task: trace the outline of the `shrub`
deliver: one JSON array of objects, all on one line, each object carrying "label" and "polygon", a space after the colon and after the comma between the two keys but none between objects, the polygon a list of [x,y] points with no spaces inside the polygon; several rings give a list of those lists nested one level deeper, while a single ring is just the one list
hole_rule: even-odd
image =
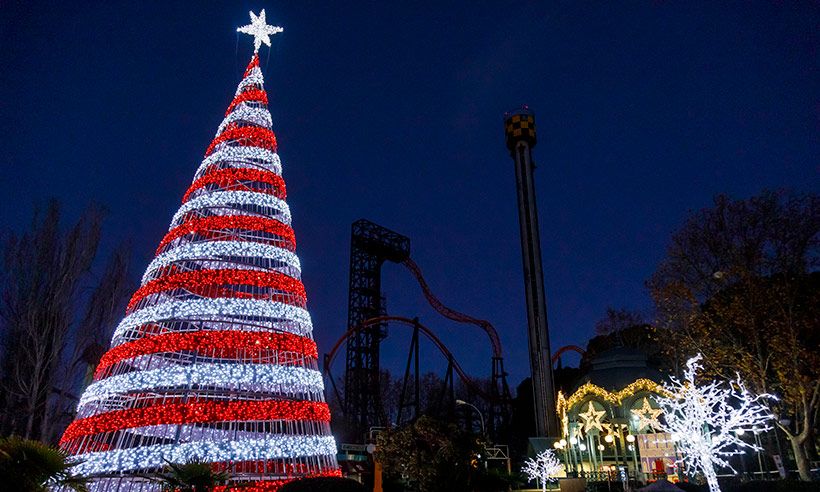
[{"label": "shrub", "polygon": [[316,477],[312,478],[305,478],[286,483],[280,490],[280,492],[366,492],[365,487],[354,480],[345,478],[335,477]]}]

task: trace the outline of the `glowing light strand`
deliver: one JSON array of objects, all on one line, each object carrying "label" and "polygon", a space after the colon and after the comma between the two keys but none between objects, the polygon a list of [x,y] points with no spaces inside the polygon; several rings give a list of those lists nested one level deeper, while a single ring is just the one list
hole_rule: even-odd
[{"label": "glowing light strand", "polygon": [[199,401],[183,403],[168,403],[146,407],[118,410],[76,420],[69,425],[62,437],[61,443],[88,435],[146,426],[191,423],[205,423],[244,420],[289,420],[293,421],[308,420],[323,422],[330,422],[330,410],[325,402],[278,400],[238,400],[236,401]]},{"label": "glowing light strand", "polygon": [[336,447],[333,436],[304,436],[272,435],[268,438],[238,441],[207,441],[146,446],[128,449],[86,453],[77,455],[78,465],[72,468],[73,473],[85,475],[159,468],[167,462],[184,462],[194,455],[202,460],[218,462],[231,461],[243,461],[312,456],[335,455]]},{"label": "glowing light strand", "polygon": [[291,214],[287,203],[273,195],[258,192],[240,191],[216,191],[208,194],[199,196],[184,203],[173,217],[171,224],[172,228],[180,224],[184,217],[194,211],[207,210],[209,214],[238,216],[243,215],[253,216],[258,215],[261,211],[243,211],[242,206],[254,206],[263,209],[268,209],[275,214],[272,217],[287,225],[291,225]]},{"label": "glowing light strand", "polygon": [[748,391],[739,377],[728,383],[717,381],[703,384],[696,381],[702,355],[697,355],[687,362],[682,381],[673,377],[665,387],[672,396],[658,399],[658,403],[664,412],[664,421],[660,423],[661,431],[672,434],[677,440],[677,450],[683,454],[683,462],[690,474],[700,470],[706,478],[710,492],[720,492],[715,467],[725,467],[734,471],[727,458],[742,453],[741,448],[760,450],[758,446],[749,443],[740,438],[739,434],[755,431],[765,431],[771,428],[769,424],[773,416],[762,402],[775,398],[769,394],[754,395]]},{"label": "glowing light strand", "polygon": [[273,350],[280,352],[290,352],[314,358],[318,358],[318,351],[315,343],[310,337],[303,337],[287,333],[255,332],[243,330],[218,330],[216,331],[170,332],[141,338],[116,346],[104,354],[95,372],[95,378],[99,379],[110,367],[119,362],[150,354],[196,350],[200,353],[217,352],[225,357],[236,357],[241,353],[244,359],[260,357]]},{"label": "glowing light strand", "polygon": [[227,126],[234,122],[245,121],[268,128],[272,127],[272,120],[271,115],[267,109],[256,107],[251,107],[243,103],[239,105],[230,113],[226,116],[218,128],[216,135],[221,134]]},{"label": "glowing light strand", "polygon": [[268,185],[272,188],[257,188],[252,190],[256,192],[272,194],[279,198],[284,200],[286,197],[286,187],[282,177],[270,171],[257,169],[241,168],[225,168],[221,169],[213,169],[195,181],[188,189],[183,197],[182,203],[187,202],[196,191],[208,193],[204,188],[209,185],[216,185],[223,188],[238,186],[241,181],[243,186],[247,186],[249,182],[263,183]]},{"label": "glowing light strand", "polygon": [[161,241],[157,249],[157,254],[161,253],[165,246],[175,240],[188,234],[207,234],[216,230],[233,229],[241,232],[254,231],[260,231],[281,237],[284,241],[287,248],[291,251],[295,249],[295,234],[290,226],[272,218],[239,215],[237,216],[215,216],[199,218],[193,218],[171,229]]},{"label": "glowing light strand", "polygon": [[239,319],[249,316],[269,318],[271,320],[289,320],[294,323],[287,332],[299,335],[309,335],[312,330],[312,323],[309,313],[305,309],[279,302],[268,300],[218,298],[214,299],[198,299],[183,301],[171,301],[157,305],[145,307],[125,317],[115,329],[113,339],[113,347],[122,343],[125,332],[145,323],[154,323],[172,319],[183,320],[199,320],[228,317],[233,317]]},{"label": "glowing light strand", "polygon": [[555,481],[558,473],[562,467],[561,463],[552,450],[547,449],[537,454],[535,458],[528,458],[522,468],[522,473],[526,474],[529,481],[535,480],[541,488],[542,492],[546,492],[548,482]]},{"label": "glowing light strand", "polygon": [[[287,266],[288,271],[282,272],[295,278],[299,278],[301,271],[300,261],[295,254],[283,248],[267,244],[244,241],[218,241],[216,242],[194,243],[184,244],[157,256],[149,265],[142,279],[143,284],[149,280],[154,272],[171,264],[184,261],[202,261],[207,260],[218,261],[241,257],[254,258],[261,258],[281,263]],[[255,269],[254,265],[245,265],[238,263],[232,267],[239,268]]]},{"label": "glowing light strand", "polygon": [[321,392],[324,388],[321,373],[316,370],[299,367],[284,366],[269,364],[245,364],[197,363],[186,366],[174,366],[163,368],[115,375],[92,383],[82,395],[78,408],[109,397],[143,391],[178,387],[187,388],[193,385],[204,385],[229,389],[255,391],[279,394],[300,394]]},{"label": "glowing light strand", "polygon": [[195,179],[199,179],[204,172],[218,163],[224,167],[262,169],[268,170],[280,175],[282,172],[281,161],[277,153],[269,150],[256,147],[223,147],[204,158],[200,166],[195,173]]}]

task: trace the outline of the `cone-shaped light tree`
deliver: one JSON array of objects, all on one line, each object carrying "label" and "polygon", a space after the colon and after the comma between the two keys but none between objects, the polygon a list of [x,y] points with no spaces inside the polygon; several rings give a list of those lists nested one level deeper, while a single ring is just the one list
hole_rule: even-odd
[{"label": "cone-shaped light tree", "polygon": [[330,435],[330,413],[323,394],[323,387],[300,268],[277,148],[257,50],[282,28],[266,25],[264,11],[239,31],[254,35],[256,49],[223,120],[171,224],[115,332],[109,349],[94,372],[94,381],[81,396],[76,419],[63,434],[60,447],[81,460],[73,471],[93,477],[92,491],[153,490],[143,477],[161,469],[168,462],[204,461],[212,463],[215,471],[227,471],[234,481],[251,482],[248,491],[272,491],[295,477],[339,475],[334,438]]}]

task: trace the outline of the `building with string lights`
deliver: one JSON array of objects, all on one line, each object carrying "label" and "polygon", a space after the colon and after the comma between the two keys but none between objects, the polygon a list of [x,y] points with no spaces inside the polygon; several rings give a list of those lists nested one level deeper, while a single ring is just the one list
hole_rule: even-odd
[{"label": "building with string lights", "polygon": [[677,474],[675,446],[671,435],[658,432],[658,420],[663,416],[655,399],[666,394],[661,383],[665,378],[659,370],[653,367],[644,351],[627,347],[617,347],[603,352],[591,358],[590,367],[575,385],[571,392],[558,392],[557,406],[562,438],[552,443],[558,456],[562,459],[568,476],[579,476],[594,480],[622,480],[627,477],[633,480],[645,481],[665,475],[671,478]]}]

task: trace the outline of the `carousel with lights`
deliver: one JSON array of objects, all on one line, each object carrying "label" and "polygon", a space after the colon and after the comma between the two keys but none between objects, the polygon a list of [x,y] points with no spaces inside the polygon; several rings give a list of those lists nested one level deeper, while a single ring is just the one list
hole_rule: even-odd
[{"label": "carousel with lights", "polygon": [[62,437],[60,447],[79,462],[72,471],[91,478],[90,491],[155,491],[160,487],[149,478],[170,463],[205,462],[230,476],[231,484],[250,492],[273,492],[295,477],[340,475],[323,386],[301,272],[280,161],[259,60],[259,48],[283,28],[267,25],[264,10],[258,15],[251,13],[252,23],[237,30],[253,36],[255,51],[222,121],[170,225],[114,333],[110,348],[96,369],[93,381],[80,398],[77,415]]},{"label": "carousel with lights", "polygon": [[676,462],[679,457],[672,436],[660,431],[659,419],[663,416],[657,400],[669,395],[660,383],[666,379],[647,362],[647,355],[639,350],[621,347],[598,354],[592,361],[590,370],[569,394],[559,392],[557,404],[558,416],[562,425],[561,438],[551,443],[568,476],[582,476],[594,480],[617,481],[629,478],[643,481],[666,477],[675,481],[678,471]]}]

